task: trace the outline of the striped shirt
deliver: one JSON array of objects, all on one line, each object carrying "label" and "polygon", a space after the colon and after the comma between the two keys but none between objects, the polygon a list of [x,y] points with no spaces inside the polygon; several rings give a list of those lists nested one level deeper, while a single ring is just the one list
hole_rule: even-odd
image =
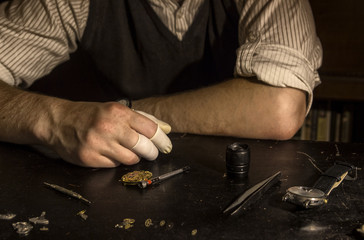
[{"label": "striped shirt", "polygon": [[[236,52],[237,59],[234,73],[236,77],[255,77],[259,80],[271,85],[281,87],[290,87],[307,91],[309,98],[308,106],[311,106],[313,90],[320,82],[317,70],[322,60],[322,48],[316,33],[311,9],[307,0],[235,0],[240,17],[239,24],[239,47]],[[69,59],[69,55],[77,49],[77,42],[81,40],[87,21],[89,6],[89,0],[13,0],[0,4],[0,79],[11,85],[27,88],[37,79],[47,74],[56,66]],[[198,10],[204,0],[148,0],[151,6],[169,30],[181,40],[191,25]]]}]

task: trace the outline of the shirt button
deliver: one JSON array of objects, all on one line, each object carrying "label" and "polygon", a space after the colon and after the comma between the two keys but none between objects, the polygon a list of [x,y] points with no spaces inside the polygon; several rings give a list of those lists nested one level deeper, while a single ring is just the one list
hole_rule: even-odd
[{"label": "shirt button", "polygon": [[252,31],[248,33],[248,41],[251,43],[253,43],[259,40],[260,36],[260,34],[258,32]]}]

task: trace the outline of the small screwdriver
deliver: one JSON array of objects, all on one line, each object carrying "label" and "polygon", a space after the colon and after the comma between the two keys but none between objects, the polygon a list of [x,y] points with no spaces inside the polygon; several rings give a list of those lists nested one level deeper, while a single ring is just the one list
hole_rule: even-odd
[{"label": "small screwdriver", "polygon": [[159,176],[157,177],[155,177],[149,180],[144,180],[138,183],[138,186],[143,189],[151,185],[153,185],[159,183],[164,180],[169,178],[173,176],[187,171],[190,170],[190,166],[185,166],[185,167],[175,170]]},{"label": "small screwdriver", "polygon": [[74,198],[76,198],[81,200],[89,204],[91,204],[91,201],[88,200],[81,195],[75,192],[68,189],[62,187],[55,184],[51,184],[46,182],[44,182],[45,185],[55,190],[65,194]]}]

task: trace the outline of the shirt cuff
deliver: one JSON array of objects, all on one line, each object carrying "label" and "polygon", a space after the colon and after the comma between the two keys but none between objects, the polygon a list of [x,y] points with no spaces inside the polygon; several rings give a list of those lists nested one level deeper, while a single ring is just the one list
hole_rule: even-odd
[{"label": "shirt cuff", "polygon": [[280,87],[290,87],[303,90],[308,93],[307,109],[306,113],[308,113],[311,107],[313,99],[313,89],[321,83],[317,70],[313,66],[300,52],[294,49],[280,45],[264,44],[258,42],[256,43],[250,43],[242,45],[237,52],[237,60],[235,70],[235,77],[251,77],[256,76],[258,80],[262,81],[270,85]]},{"label": "shirt cuff", "polygon": [[10,72],[7,68],[0,63],[0,80],[12,86],[16,86],[18,85]]}]

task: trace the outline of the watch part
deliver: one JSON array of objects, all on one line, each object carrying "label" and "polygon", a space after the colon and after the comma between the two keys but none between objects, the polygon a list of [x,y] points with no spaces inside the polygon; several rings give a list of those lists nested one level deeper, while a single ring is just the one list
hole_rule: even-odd
[{"label": "watch part", "polygon": [[300,186],[293,186],[295,187],[290,187],[287,191],[282,200],[285,201],[301,206],[305,208],[310,208],[322,205],[328,202],[326,198],[325,193],[318,189],[308,187]]},{"label": "watch part", "polygon": [[141,171],[136,171],[130,172],[122,176],[121,182],[122,181],[124,185],[136,185],[139,183],[143,181],[146,181],[152,178],[152,173],[148,171],[147,171],[139,170]]},{"label": "watch part", "polygon": [[0,214],[0,220],[10,220],[16,217],[16,214],[10,213],[6,213],[8,214]]},{"label": "watch part", "polygon": [[47,225],[49,224],[49,220],[45,218],[45,216],[46,212],[43,211],[39,217],[37,217],[29,218],[29,222],[31,222],[35,224]]},{"label": "watch part", "polygon": [[23,236],[27,236],[33,228],[33,227],[30,223],[26,222],[15,222],[17,223],[13,223],[12,225],[14,229],[18,234]]}]

